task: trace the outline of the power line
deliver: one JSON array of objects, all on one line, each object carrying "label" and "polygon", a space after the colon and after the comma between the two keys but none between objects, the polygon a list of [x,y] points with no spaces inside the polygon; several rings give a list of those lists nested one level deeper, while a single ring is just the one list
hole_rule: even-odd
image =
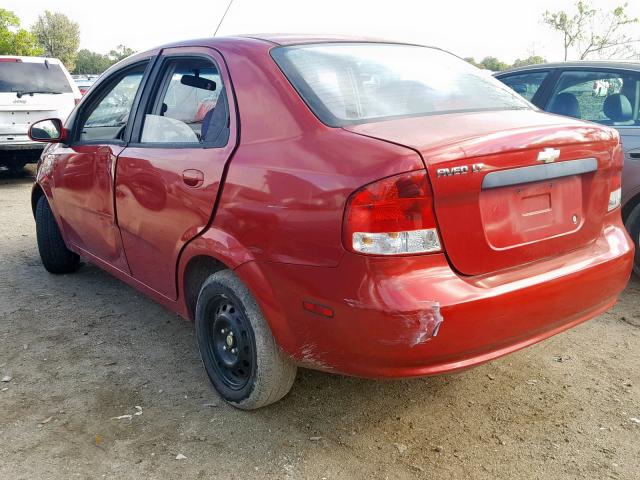
[{"label": "power line", "polygon": [[230,8],[233,2],[233,0],[230,0],[228,5],[215,31],[213,36],[215,37]]}]

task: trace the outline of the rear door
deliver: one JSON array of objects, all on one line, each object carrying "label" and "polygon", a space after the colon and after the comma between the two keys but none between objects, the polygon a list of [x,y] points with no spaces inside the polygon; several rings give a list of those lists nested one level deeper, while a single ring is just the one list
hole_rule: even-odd
[{"label": "rear door", "polygon": [[211,218],[225,166],[235,146],[237,130],[233,97],[230,93],[230,81],[219,53],[209,48],[184,47],[164,50],[155,72],[153,86],[146,91],[137,114],[131,142],[119,156],[116,177],[115,204],[124,247],[132,275],[138,280],[168,298],[177,299],[175,274],[178,257],[183,246],[206,227]]}]

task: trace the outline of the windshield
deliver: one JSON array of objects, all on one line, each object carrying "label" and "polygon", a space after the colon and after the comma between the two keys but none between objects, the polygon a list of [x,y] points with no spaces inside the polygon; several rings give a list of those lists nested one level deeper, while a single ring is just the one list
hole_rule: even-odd
[{"label": "windshield", "polygon": [[73,92],[68,80],[60,66],[56,64],[48,63],[48,68],[45,62],[32,63],[30,62],[22,62],[4,61],[0,63],[0,92],[39,92],[64,93]]},{"label": "windshield", "polygon": [[274,48],[271,54],[293,85],[320,120],[331,126],[341,126],[399,117],[417,116],[466,111],[517,109],[530,109],[531,105],[491,76],[489,72],[483,72],[451,54],[432,48],[408,45],[372,43],[328,43]]}]

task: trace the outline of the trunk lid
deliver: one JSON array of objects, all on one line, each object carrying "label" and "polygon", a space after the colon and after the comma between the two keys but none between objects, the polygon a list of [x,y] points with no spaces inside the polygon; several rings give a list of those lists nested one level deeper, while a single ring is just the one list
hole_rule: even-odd
[{"label": "trunk lid", "polygon": [[607,209],[614,163],[620,154],[617,134],[612,129],[567,118],[534,111],[499,111],[417,117],[345,127],[348,131],[411,147],[421,154],[432,184],[436,217],[446,253],[453,267],[464,275],[479,275],[513,267],[576,249],[595,240],[601,232]]}]

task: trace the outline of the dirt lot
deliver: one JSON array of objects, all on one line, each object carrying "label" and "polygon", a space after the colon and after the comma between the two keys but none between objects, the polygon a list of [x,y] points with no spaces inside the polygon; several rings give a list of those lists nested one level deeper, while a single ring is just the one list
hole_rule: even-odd
[{"label": "dirt lot", "polygon": [[14,178],[0,172],[0,376],[10,376],[12,380],[0,384],[0,479],[96,478],[131,479],[362,478],[499,479],[636,479],[640,477],[640,284],[634,278],[615,309],[554,339],[462,374],[408,381],[378,382],[301,371],[291,394],[281,402],[256,412],[241,412],[223,404],[210,386],[199,360],[192,326],[93,266],[84,265],[77,274],[53,277],[40,266],[29,203],[31,177]]}]

